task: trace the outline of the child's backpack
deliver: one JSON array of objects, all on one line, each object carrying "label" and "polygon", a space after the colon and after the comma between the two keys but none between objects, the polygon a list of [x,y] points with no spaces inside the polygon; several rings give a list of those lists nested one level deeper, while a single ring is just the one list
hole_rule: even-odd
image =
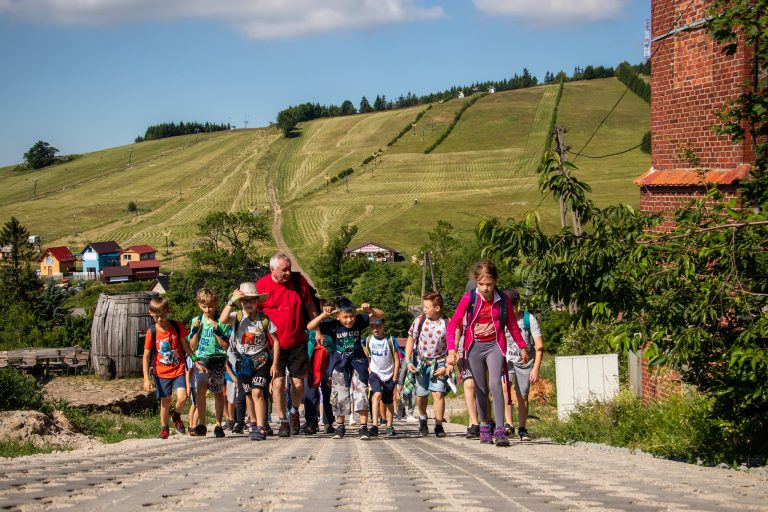
[{"label": "child's backpack", "polygon": [[[394,336],[390,335],[387,338],[389,344],[390,350],[390,354],[394,364],[399,358],[399,352],[397,347],[399,346]],[[363,345],[364,353],[365,351],[366,356],[370,359],[369,345],[374,336],[372,333],[366,339]]]},{"label": "child's backpack", "polygon": [[[234,342],[237,335],[237,327],[243,318],[243,310],[237,312],[233,320],[231,339],[231,346],[239,361],[239,367],[236,373],[237,378],[241,382],[251,383],[255,370],[252,358],[244,354],[238,353]],[[266,338],[268,346],[271,346],[271,339],[268,334],[270,322],[269,318],[265,315],[261,313],[261,322]]]},{"label": "child's backpack", "polygon": [[[154,364],[157,352],[156,343],[157,331],[155,322],[154,324],[153,322],[149,329],[151,336],[150,361],[150,367],[154,367]],[[172,329],[175,333],[180,343],[181,335],[181,330],[179,324],[174,320],[169,320]],[[185,367],[186,365],[186,359],[185,361]]]}]

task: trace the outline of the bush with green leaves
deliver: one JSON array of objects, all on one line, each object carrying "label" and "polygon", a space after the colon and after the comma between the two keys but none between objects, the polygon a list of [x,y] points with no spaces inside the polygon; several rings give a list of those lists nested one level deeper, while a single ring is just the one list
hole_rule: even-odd
[{"label": "bush with green leaves", "polygon": [[0,369],[0,410],[39,410],[44,404],[42,388],[33,376],[22,372],[14,368],[8,368]]}]

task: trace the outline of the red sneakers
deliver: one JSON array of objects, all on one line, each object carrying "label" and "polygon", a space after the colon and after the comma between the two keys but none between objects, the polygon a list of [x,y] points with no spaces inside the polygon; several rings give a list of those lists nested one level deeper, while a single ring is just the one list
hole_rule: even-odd
[{"label": "red sneakers", "polygon": [[183,434],[186,432],[185,427],[181,419],[181,417],[179,413],[174,411],[172,414],[172,419],[174,423],[176,431],[181,434]]},{"label": "red sneakers", "polygon": [[161,429],[160,436],[158,436],[162,439],[168,439],[169,435],[169,427],[165,426],[164,425]]}]

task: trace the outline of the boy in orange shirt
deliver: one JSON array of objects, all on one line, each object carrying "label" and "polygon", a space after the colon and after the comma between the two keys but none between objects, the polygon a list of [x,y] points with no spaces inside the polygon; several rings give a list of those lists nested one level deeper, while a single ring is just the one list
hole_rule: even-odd
[{"label": "boy in orange shirt", "polygon": [[183,434],[185,430],[180,414],[186,400],[185,354],[193,354],[186,340],[187,330],[183,324],[169,319],[170,307],[165,297],[155,297],[150,300],[149,307],[150,315],[155,322],[146,333],[143,358],[144,391],[151,391],[150,370],[155,383],[156,396],[160,401],[160,417],[161,427],[160,438],[166,439],[170,436],[168,423],[170,412],[171,398],[175,389],[176,401],[173,419],[177,431]]}]

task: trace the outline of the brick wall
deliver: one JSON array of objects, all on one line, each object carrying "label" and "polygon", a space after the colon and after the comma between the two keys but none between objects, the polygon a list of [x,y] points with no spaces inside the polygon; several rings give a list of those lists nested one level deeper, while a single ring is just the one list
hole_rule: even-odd
[{"label": "brick wall", "polygon": [[[651,85],[652,89],[651,110],[652,152],[652,166],[658,170],[697,167],[684,153],[698,157],[701,167],[713,169],[730,169],[754,159],[751,140],[734,146],[727,136],[716,136],[709,127],[717,122],[716,113],[725,101],[740,95],[742,83],[751,79],[753,70],[753,54],[741,47],[733,56],[726,56],[707,34],[704,26],[681,31],[652,44],[653,55]],[[696,0],[685,10],[691,0],[652,0],[652,37],[656,38],[669,32],[681,13],[685,12],[677,26],[681,27],[705,18],[706,0]]]},{"label": "brick wall", "polygon": [[[702,198],[706,196],[706,189],[702,186],[643,186],[640,191],[640,207],[642,212],[656,213],[665,212],[665,221],[654,230],[658,232],[670,232],[674,227],[674,211],[688,204],[692,198]],[[738,185],[733,184],[718,187],[723,194],[722,202],[727,202],[738,197],[737,189]]]},{"label": "brick wall", "polygon": [[643,405],[647,405],[652,402],[665,399],[675,394],[680,394],[683,390],[683,383],[679,373],[666,367],[649,367],[648,362],[645,358],[641,357],[641,393]]}]

